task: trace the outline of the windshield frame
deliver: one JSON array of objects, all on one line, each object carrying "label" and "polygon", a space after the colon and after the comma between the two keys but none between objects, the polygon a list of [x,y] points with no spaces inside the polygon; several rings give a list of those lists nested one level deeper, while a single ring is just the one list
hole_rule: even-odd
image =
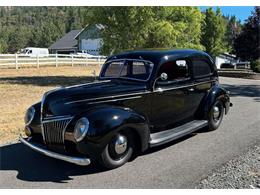
[{"label": "windshield frame", "polygon": [[[153,72],[154,68],[154,63],[148,60],[138,59],[126,58],[122,58],[120,59],[116,59],[107,61],[102,67],[100,72],[99,77],[101,80],[110,79],[123,79],[137,81],[145,82],[149,81]],[[138,79],[129,77],[121,77],[120,75],[125,65],[125,64],[127,61],[131,61],[142,62],[148,63],[152,66],[149,75],[146,80],[142,79]],[[121,61],[123,62],[123,66],[121,67],[120,72],[118,77],[106,77],[102,76],[109,63],[115,62],[117,61]]]}]

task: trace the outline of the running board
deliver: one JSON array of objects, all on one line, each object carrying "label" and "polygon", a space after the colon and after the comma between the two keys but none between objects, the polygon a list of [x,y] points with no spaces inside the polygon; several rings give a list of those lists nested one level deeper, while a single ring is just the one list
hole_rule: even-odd
[{"label": "running board", "polygon": [[206,120],[195,120],[180,126],[179,126],[175,128],[160,132],[151,134],[150,137],[150,146],[152,147],[160,145],[168,142],[179,138],[189,134],[208,125],[208,121]]}]

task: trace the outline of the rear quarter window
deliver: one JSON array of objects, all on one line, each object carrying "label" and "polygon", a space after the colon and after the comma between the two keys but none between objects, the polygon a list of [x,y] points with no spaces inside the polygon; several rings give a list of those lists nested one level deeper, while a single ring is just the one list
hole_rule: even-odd
[{"label": "rear quarter window", "polygon": [[197,59],[193,59],[195,60],[192,60],[192,65],[193,65],[192,69],[193,71],[193,75],[195,78],[198,77],[209,76],[212,72],[210,65],[206,60]]},{"label": "rear quarter window", "polygon": [[137,61],[134,61],[133,64],[133,74],[146,74],[146,72],[145,63],[140,61],[141,62]]}]

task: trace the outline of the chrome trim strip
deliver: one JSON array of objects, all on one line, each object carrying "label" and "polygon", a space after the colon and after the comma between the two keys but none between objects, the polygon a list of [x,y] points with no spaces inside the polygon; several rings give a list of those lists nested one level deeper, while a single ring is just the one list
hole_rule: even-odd
[{"label": "chrome trim strip", "polygon": [[68,102],[64,103],[67,105],[68,104],[79,103],[79,102],[92,101],[99,100],[108,99],[122,97],[136,95],[141,95],[149,93],[152,93],[149,91],[145,91],[143,92],[128,94],[117,95],[111,96],[102,97],[94,98],[79,100]]},{"label": "chrome trim strip", "polygon": [[54,119],[64,118],[73,117],[70,115],[60,115],[58,116],[48,116],[43,119],[48,120],[53,120],[51,119],[55,120]]},{"label": "chrome trim strip", "polygon": [[68,156],[53,152],[39,147],[30,143],[26,140],[20,136],[19,140],[24,144],[29,147],[35,151],[36,151],[47,156],[57,159],[72,163],[83,166],[86,166],[90,164],[90,159],[86,158],[82,158],[78,157]]},{"label": "chrome trim strip", "polygon": [[170,88],[162,89],[161,87],[154,91],[156,94],[157,92],[161,93],[165,91],[174,90],[175,89],[179,89],[183,88],[196,86],[202,84],[211,83],[217,81],[215,80],[210,80],[212,81],[208,81],[197,83],[195,83],[187,85],[174,87]]},{"label": "chrome trim strip", "polygon": [[61,118],[61,117],[50,119],[46,119],[46,118],[41,122],[43,123],[47,123],[52,122],[65,120],[70,119],[72,120],[73,117],[71,116],[67,117],[65,117]]},{"label": "chrome trim strip", "polygon": [[43,107],[45,99],[45,95],[47,95],[47,92],[43,94],[41,102],[40,117],[40,124],[42,135],[43,141],[45,144],[45,135],[44,131],[43,122],[42,123],[43,119]]},{"label": "chrome trim strip", "polygon": [[83,86],[88,85],[102,83],[111,82],[111,80],[103,80],[101,81],[96,81],[83,84],[74,85],[65,87],[65,89],[70,89],[71,88]]},{"label": "chrome trim strip", "polygon": [[141,96],[133,96],[135,97],[123,98],[108,100],[101,101],[93,102],[87,103],[90,104],[97,104],[101,103],[112,102],[124,100],[135,99],[143,97]]}]

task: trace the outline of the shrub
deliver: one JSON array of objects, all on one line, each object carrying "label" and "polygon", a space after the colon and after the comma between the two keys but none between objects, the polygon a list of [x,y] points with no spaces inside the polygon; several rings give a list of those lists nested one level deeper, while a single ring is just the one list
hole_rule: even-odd
[{"label": "shrub", "polygon": [[260,59],[258,59],[256,60],[251,62],[250,65],[251,65],[251,69],[255,72],[256,72],[260,73]]}]

